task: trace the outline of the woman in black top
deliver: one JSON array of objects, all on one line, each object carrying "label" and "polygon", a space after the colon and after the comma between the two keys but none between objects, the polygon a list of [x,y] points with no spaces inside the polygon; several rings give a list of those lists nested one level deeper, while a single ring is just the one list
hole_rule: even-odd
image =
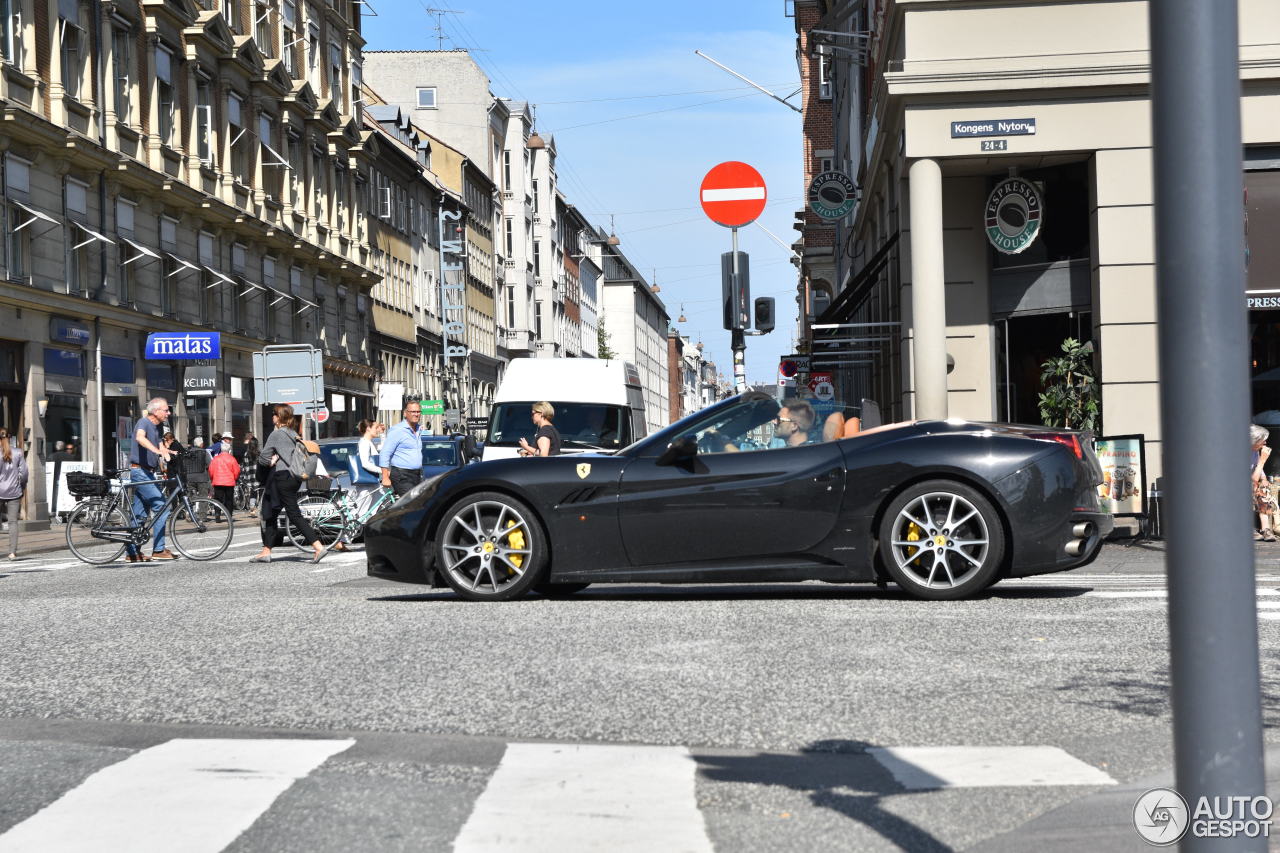
[{"label": "woman in black top", "polygon": [[561,436],[553,424],[554,414],[554,408],[549,402],[543,401],[534,404],[532,408],[532,420],[537,429],[534,444],[530,445],[525,438],[520,437],[521,455],[528,456],[550,456],[559,455],[561,451]]}]

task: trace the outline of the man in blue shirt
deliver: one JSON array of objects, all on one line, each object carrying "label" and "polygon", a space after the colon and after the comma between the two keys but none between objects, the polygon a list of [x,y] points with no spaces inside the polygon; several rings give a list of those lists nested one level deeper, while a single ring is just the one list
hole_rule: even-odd
[{"label": "man in blue shirt", "polygon": [[422,475],[421,409],[418,401],[409,401],[404,410],[404,420],[389,430],[381,448],[379,462],[382,472],[382,485],[392,489],[397,498],[421,482]]},{"label": "man in blue shirt", "polygon": [[[173,454],[161,444],[159,425],[168,419],[170,409],[165,399],[157,397],[149,401],[145,415],[136,423],[133,445],[130,451],[130,482],[142,482],[157,479],[156,473],[160,459],[169,460]],[[153,555],[146,557],[132,543],[126,546],[128,563],[155,560],[173,560],[177,557],[166,549],[165,530],[168,512],[166,511],[154,521]],[[132,510],[136,521],[140,522],[145,519],[147,511],[155,511],[165,503],[165,498],[156,483],[146,483],[133,489]]]}]

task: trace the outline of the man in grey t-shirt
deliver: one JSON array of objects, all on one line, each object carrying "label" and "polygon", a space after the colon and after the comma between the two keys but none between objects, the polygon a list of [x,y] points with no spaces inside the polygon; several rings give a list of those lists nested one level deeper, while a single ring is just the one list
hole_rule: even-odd
[{"label": "man in grey t-shirt", "polygon": [[[145,414],[135,425],[133,446],[130,452],[130,481],[143,484],[133,488],[132,510],[136,521],[141,524],[148,511],[156,512],[165,504],[165,498],[157,484],[146,482],[157,478],[156,472],[161,459],[168,461],[172,454],[161,445],[159,425],[168,418],[170,408],[164,398],[157,397],[149,400]],[[167,510],[155,519],[152,555],[146,558],[132,543],[126,546],[126,561],[133,562],[156,560],[173,560],[177,558],[166,548],[165,529],[168,514]]]}]

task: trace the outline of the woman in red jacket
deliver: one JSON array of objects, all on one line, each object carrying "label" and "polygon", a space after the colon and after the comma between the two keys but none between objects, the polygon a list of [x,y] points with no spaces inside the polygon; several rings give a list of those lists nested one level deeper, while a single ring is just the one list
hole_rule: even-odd
[{"label": "woman in red jacket", "polygon": [[213,488],[214,498],[230,512],[234,512],[234,488],[240,474],[240,465],[231,451],[232,436],[228,433],[221,437],[221,451],[212,457],[208,470]]}]

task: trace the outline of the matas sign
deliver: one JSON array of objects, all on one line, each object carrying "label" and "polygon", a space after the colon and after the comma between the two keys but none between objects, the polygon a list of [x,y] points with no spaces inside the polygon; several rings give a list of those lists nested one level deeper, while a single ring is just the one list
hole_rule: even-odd
[{"label": "matas sign", "polygon": [[221,357],[220,346],[220,332],[206,333],[150,333],[146,341],[145,359],[216,359]]}]

